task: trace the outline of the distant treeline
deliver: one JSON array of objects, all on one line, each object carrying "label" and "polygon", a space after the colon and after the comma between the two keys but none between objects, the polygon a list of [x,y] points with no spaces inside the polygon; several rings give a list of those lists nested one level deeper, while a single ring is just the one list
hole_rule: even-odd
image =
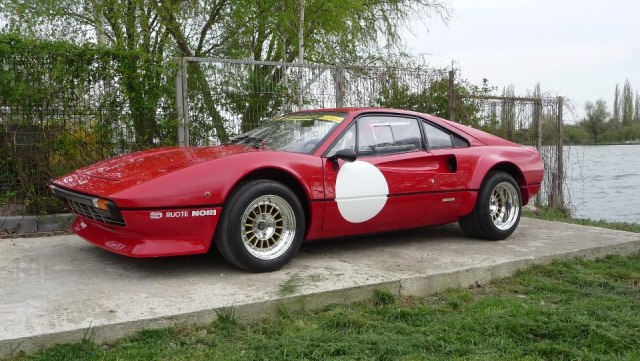
[{"label": "distant treeline", "polygon": [[594,102],[586,102],[585,107],[586,116],[576,125],[567,125],[565,128],[565,134],[568,139],[575,144],[621,143],[631,143],[640,142],[640,93],[636,91],[634,96],[633,88],[629,80],[626,80],[621,90],[620,86],[616,83],[614,98],[613,109],[610,111],[605,100],[599,99]]}]

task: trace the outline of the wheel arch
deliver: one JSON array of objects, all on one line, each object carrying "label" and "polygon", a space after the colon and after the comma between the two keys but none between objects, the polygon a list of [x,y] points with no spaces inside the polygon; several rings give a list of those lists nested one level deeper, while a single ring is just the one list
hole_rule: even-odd
[{"label": "wheel arch", "polygon": [[508,161],[502,161],[492,166],[487,172],[484,176],[483,183],[490,171],[502,171],[512,176],[520,188],[520,192],[522,197],[522,205],[528,204],[529,198],[528,190],[526,186],[526,181],[523,173],[520,168],[513,163]]},{"label": "wheel arch", "polygon": [[247,181],[254,180],[272,180],[283,184],[290,188],[298,198],[302,206],[305,217],[305,233],[308,231],[311,219],[311,208],[309,196],[302,184],[297,177],[288,171],[279,168],[269,167],[265,167],[252,170],[241,178],[230,188],[228,193],[225,197],[225,201],[231,193],[240,185]]}]

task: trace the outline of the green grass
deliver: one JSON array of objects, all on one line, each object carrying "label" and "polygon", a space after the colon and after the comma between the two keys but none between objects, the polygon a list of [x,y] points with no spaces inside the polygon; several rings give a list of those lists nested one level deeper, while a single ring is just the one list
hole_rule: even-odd
[{"label": "green grass", "polygon": [[293,312],[281,306],[278,316],[256,322],[243,322],[230,310],[221,312],[217,321],[205,326],[184,326],[142,332],[108,345],[95,344],[89,338],[75,344],[58,345],[31,355],[18,355],[10,360],[338,360],[603,360],[640,360],[640,253],[630,257],[614,256],[595,261],[580,260],[558,261],[546,266],[535,266],[518,272],[515,276],[480,287],[452,290],[427,298],[398,297],[386,291],[376,291],[371,301],[345,305],[333,305],[317,312]]},{"label": "green grass", "polygon": [[534,210],[524,209],[523,216],[528,217],[553,221],[570,223],[598,227],[631,232],[640,233],[640,223],[611,222],[604,220],[596,220],[580,218],[573,218],[567,211],[555,211],[545,207],[539,207]]}]

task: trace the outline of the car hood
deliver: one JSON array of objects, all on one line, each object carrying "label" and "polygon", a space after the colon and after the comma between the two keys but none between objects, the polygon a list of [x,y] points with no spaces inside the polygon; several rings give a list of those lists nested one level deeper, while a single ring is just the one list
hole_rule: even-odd
[{"label": "car hood", "polygon": [[84,175],[110,180],[120,181],[132,178],[144,180],[149,176],[153,177],[175,171],[191,165],[235,154],[249,152],[250,148],[235,146],[217,146],[219,147],[195,148],[182,148],[178,147],[164,148],[134,153],[106,160],[84,168],[79,169],[77,172]]},{"label": "car hood", "polygon": [[77,170],[69,175],[56,179],[52,183],[71,189],[90,194],[112,194],[130,187],[197,164],[236,154],[251,152],[257,150],[252,148],[238,145],[225,145],[223,146],[190,148],[180,147],[171,147],[155,149],[128,154],[103,161]]}]

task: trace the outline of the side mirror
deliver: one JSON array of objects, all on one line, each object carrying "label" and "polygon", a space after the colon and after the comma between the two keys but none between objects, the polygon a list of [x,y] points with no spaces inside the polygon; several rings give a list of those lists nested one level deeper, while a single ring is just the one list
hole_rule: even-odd
[{"label": "side mirror", "polygon": [[352,162],[356,160],[357,158],[357,154],[354,150],[350,149],[342,149],[337,152],[332,156],[328,159],[334,164],[334,168],[337,169],[338,165],[338,159],[341,159],[347,162]]}]

